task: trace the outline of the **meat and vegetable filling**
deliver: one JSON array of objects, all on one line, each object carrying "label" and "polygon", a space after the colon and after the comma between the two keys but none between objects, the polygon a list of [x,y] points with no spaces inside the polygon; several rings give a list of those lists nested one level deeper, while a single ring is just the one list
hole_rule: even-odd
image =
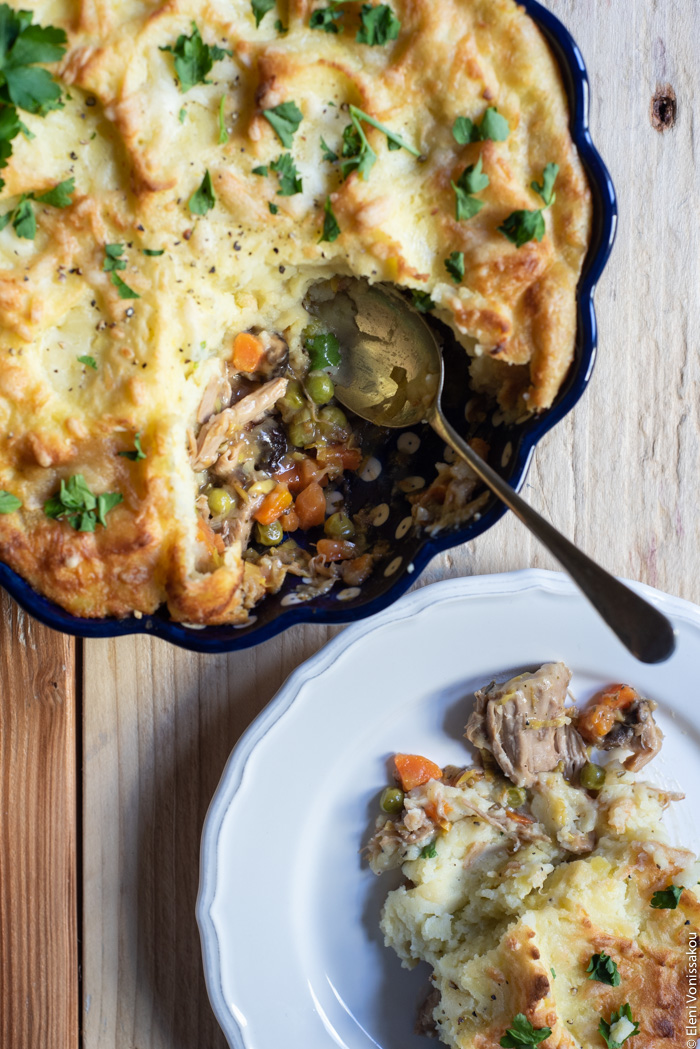
[{"label": "meat and vegetable filling", "polygon": [[362,451],[346,415],[334,400],[334,384],[327,371],[339,360],[337,340],[330,334],[310,327],[302,335],[308,359],[294,369],[284,336],[266,331],[244,331],[234,338],[231,358],[207,386],[198,413],[199,432],[191,437],[191,457],[199,478],[200,537],[205,558],[214,558],[234,542],[240,542],[248,562],[259,563],[264,556],[268,568],[274,562],[276,590],[288,572],[305,577],[315,592],[327,589],[340,577],[349,586],[358,586],[371,574],[374,558],[362,528],[348,513],[344,481],[362,465]]}]

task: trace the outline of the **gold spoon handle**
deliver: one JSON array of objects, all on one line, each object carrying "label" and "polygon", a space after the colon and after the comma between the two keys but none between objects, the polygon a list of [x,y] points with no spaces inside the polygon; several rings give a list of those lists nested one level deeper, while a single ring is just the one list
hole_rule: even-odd
[{"label": "gold spoon handle", "polygon": [[561,564],[611,629],[634,656],[644,663],[658,663],[667,660],[675,650],[675,632],[669,620],[648,602],[632,591],[586,555],[543,518],[527,503],[468,445],[452,427],[436,404],[434,412],[428,420],[435,431],[471,468],[474,472],[515,514]]}]

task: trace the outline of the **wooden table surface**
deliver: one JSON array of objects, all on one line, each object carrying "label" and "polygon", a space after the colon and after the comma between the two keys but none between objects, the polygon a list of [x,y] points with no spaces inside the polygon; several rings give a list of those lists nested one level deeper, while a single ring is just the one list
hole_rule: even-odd
[{"label": "wooden table surface", "polygon": [[[231,747],[292,670],[336,631],[318,627],[297,627],[253,650],[221,657],[197,656],[145,637],[77,643],[33,623],[2,594],[0,630],[0,1040],[1,1049],[179,1049],[223,1049],[225,1042],[207,1002],[195,918],[199,841],[203,819]],[[610,570],[700,603],[700,478],[698,325],[700,321],[700,141],[692,110],[700,94],[700,4],[693,0],[548,0],[548,6],[569,25],[587,60],[591,82],[593,135],[614,177],[620,201],[619,239],[597,294],[600,340],[599,360],[589,390],[575,411],[540,444],[524,492],[537,507]],[[555,565],[510,516],[474,543],[436,559],[416,585],[451,576]]]}]

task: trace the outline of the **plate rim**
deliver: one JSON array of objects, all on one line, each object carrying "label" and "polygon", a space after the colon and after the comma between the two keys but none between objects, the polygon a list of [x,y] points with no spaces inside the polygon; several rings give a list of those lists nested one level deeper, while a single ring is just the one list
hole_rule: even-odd
[{"label": "plate rim", "polygon": [[[233,1012],[226,1003],[221,980],[220,946],[215,924],[211,913],[218,881],[219,860],[217,845],[222,823],[242,784],[248,759],[270,731],[298,699],[304,685],[327,670],[340,654],[359,642],[368,633],[373,633],[393,623],[414,617],[432,605],[460,597],[475,600],[485,597],[499,597],[531,590],[562,596],[578,595],[586,600],[571,579],[563,573],[541,568],[527,568],[507,572],[454,578],[429,583],[405,595],[381,612],[353,623],[292,671],[275,695],[240,736],[230,754],[208,808],[202,828],[199,868],[200,875],[195,914],[199,931],[206,988],[213,1011],[231,1049],[250,1049]],[[619,577],[621,581],[674,619],[690,623],[700,631],[700,607],[687,599],[666,593],[644,583]]]}]

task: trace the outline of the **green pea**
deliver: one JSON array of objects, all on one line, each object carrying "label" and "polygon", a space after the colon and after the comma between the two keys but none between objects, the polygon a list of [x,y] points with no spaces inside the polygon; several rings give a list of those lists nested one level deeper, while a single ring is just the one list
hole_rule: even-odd
[{"label": "green pea", "polygon": [[216,516],[224,515],[228,514],[235,505],[235,501],[229,492],[222,488],[213,488],[208,495],[208,503],[211,513]]},{"label": "green pea", "polygon": [[507,795],[507,805],[509,808],[516,809],[522,806],[526,800],[526,794],[525,789],[513,787],[508,790]]},{"label": "green pea", "polygon": [[288,436],[293,445],[297,447],[306,447],[312,444],[316,438],[316,426],[308,409],[303,409],[295,413],[288,428]]},{"label": "green pea", "polygon": [[606,772],[604,768],[588,761],[583,767],[580,774],[580,781],[582,786],[586,789],[592,791],[597,791],[601,789],[605,782],[606,776]]},{"label": "green pea", "polygon": [[277,403],[281,410],[291,413],[304,408],[306,402],[304,396],[302,387],[299,381],[292,379],[289,381],[284,395]]},{"label": "green pea", "polygon": [[306,389],[309,396],[314,403],[318,405],[323,405],[328,403],[332,398],[334,394],[334,385],[331,379],[326,375],[322,373],[311,373],[306,380]]},{"label": "green pea", "polygon": [[347,429],[348,425],[347,418],[341,409],[335,406],[328,406],[323,408],[319,413],[319,420],[324,429],[331,431],[339,429]]},{"label": "green pea", "polygon": [[260,523],[256,523],[256,540],[261,544],[267,546],[275,546],[281,543],[284,537],[283,527],[279,521],[275,521],[268,525],[264,525]]},{"label": "green pea", "polygon": [[334,539],[348,539],[354,537],[356,530],[354,524],[346,514],[340,512],[336,512],[329,516],[325,522],[324,527],[324,531],[327,536]]},{"label": "green pea", "polygon": [[398,788],[387,787],[382,793],[380,800],[380,806],[383,811],[392,814],[396,814],[402,810],[404,802],[404,793]]}]

